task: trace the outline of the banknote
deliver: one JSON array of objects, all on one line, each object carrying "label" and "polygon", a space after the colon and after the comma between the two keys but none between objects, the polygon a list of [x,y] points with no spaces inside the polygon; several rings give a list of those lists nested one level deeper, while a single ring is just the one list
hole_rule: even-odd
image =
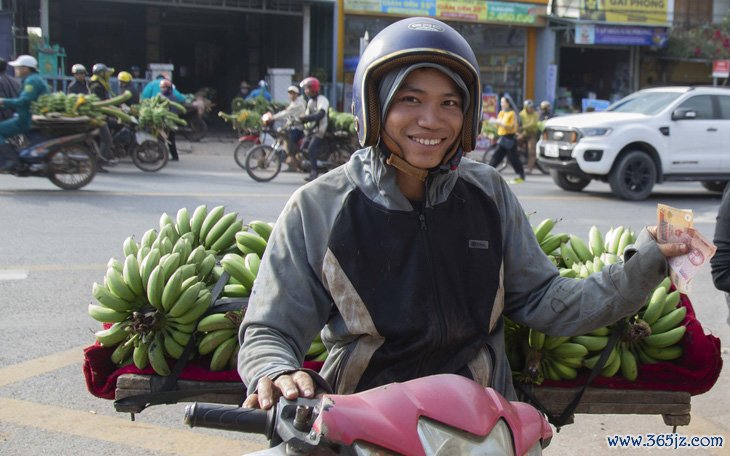
[{"label": "banknote", "polygon": [[693,212],[688,209],[679,209],[659,203],[657,207],[658,222],[657,229],[657,241],[660,243],[666,243],[671,233],[684,231],[685,229],[693,227]]},{"label": "banknote", "polygon": [[694,228],[688,228],[684,231],[676,231],[669,234],[668,243],[684,243],[690,248],[687,254],[667,259],[670,267],[670,276],[677,289],[684,293],[689,292],[689,283],[695,275],[700,267],[708,261],[716,253],[716,247]]}]

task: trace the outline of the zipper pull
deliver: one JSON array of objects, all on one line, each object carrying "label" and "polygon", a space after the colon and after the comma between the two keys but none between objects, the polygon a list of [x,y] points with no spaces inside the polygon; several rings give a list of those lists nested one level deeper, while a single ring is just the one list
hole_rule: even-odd
[{"label": "zipper pull", "polygon": [[421,230],[426,231],[427,229],[425,217],[425,216],[422,211],[420,214],[419,212],[419,217],[420,226]]}]

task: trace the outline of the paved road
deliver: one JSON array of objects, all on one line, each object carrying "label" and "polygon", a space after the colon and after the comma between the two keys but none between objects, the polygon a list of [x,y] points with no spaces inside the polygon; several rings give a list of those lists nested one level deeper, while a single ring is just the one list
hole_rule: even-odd
[{"label": "paved road", "polygon": [[[303,174],[284,173],[268,184],[256,184],[237,167],[232,159],[233,137],[226,135],[195,144],[181,142],[181,160],[154,174],[144,174],[126,162],[99,176],[81,192],[58,191],[49,181],[0,176],[0,332],[4,336],[0,358],[0,454],[6,455],[207,455],[241,454],[265,445],[260,437],[186,428],[182,424],[183,405],[154,406],[137,415],[135,423],[113,410],[112,402],[89,395],[81,371],[82,348],[92,343],[97,324],[85,312],[91,300],[91,284],[102,279],[108,258],[121,255],[121,242],[130,234],[137,236],[156,225],[162,212],[175,213],[178,208],[222,204],[245,219],[274,220],[293,191],[303,183]],[[582,193],[567,193],[557,189],[547,176],[528,176],[528,183],[514,187],[526,210],[537,221],[547,217],[561,217],[562,230],[586,236],[593,223],[603,230],[619,224],[637,228],[654,222],[657,202],[694,209],[698,230],[712,236],[719,197],[692,183],[661,186],[650,199],[633,204],[611,198],[606,184],[593,183]],[[605,435],[671,432],[658,416],[576,415],[576,421],[559,432],[545,454],[616,454],[606,446]],[[730,435],[730,375],[725,371],[711,392],[693,398],[692,424],[676,431],[685,435]],[[711,284],[708,267],[703,269],[695,280],[691,298],[705,329],[721,338],[725,347],[730,339],[725,298]],[[721,451],[704,449],[691,454],[728,454]],[[617,450],[624,454],[647,454],[638,450]]]}]

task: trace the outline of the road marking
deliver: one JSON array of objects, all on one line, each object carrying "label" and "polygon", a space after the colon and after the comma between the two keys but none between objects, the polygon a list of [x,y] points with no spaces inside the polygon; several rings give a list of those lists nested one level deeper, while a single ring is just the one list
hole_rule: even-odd
[{"label": "road marking", "polygon": [[86,347],[76,347],[69,350],[30,360],[5,367],[0,368],[0,387],[31,378],[63,368],[76,363],[81,363],[83,358],[83,349]]},{"label": "road marking", "polygon": [[25,280],[28,276],[28,269],[0,269],[0,281],[21,280]]},{"label": "road marking", "polygon": [[42,430],[104,441],[120,445],[171,454],[197,456],[208,455],[212,456],[244,454],[264,449],[262,444],[235,439],[229,439],[218,436],[205,435],[187,430],[180,430],[153,425],[137,421],[133,422],[126,418],[118,418],[54,406],[0,397],[0,421]]}]

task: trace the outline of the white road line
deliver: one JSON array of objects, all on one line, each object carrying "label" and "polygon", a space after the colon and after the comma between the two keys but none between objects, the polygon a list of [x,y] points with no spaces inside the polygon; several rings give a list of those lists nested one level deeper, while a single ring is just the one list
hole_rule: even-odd
[{"label": "white road line", "polygon": [[23,280],[27,278],[29,270],[25,269],[0,269],[0,281],[6,281]]}]

